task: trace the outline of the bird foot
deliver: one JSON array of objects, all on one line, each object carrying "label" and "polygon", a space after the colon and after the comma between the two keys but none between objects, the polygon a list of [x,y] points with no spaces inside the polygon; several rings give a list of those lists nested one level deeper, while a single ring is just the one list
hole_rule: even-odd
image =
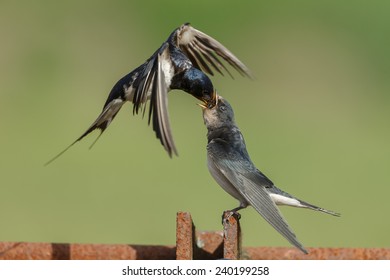
[{"label": "bird foot", "polygon": [[241,214],[235,209],[231,209],[233,210],[224,211],[222,215],[222,225],[226,224],[224,223],[229,223],[229,221],[230,217],[234,216],[238,220],[242,219],[241,218]]}]

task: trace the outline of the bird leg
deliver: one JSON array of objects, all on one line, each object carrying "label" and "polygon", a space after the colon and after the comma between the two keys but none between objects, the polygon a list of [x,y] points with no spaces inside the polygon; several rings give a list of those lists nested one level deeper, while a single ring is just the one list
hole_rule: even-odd
[{"label": "bird leg", "polygon": [[[242,218],[241,217],[240,213],[238,213],[238,211],[246,207],[241,205],[231,210],[224,211],[222,215],[222,224],[226,223],[229,219],[232,216],[236,216],[238,220]],[[225,213],[228,213],[227,217],[225,219]]]}]

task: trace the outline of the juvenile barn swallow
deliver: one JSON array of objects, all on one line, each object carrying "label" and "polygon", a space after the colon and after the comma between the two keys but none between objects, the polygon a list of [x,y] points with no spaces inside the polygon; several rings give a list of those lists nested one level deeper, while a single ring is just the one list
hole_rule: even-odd
[{"label": "juvenile barn swallow", "polygon": [[307,250],[303,246],[298,240],[279,210],[277,205],[285,205],[315,210],[336,216],[340,216],[340,214],[313,205],[299,199],[276,187],[271,180],[255,167],[248,154],[243,136],[235,123],[233,110],[230,104],[220,96],[216,96],[216,106],[207,106],[204,104],[199,104],[203,109],[203,116],[205,124],[208,130],[207,136],[208,140],[207,151],[208,169],[212,176],[221,187],[228,193],[239,201],[240,206],[229,211],[233,213],[250,205],[270,224],[283,236],[292,244],[307,254]]},{"label": "juvenile barn swallow", "polygon": [[167,39],[146,62],[120,79],[113,87],[104,105],[102,112],[89,128],[75,141],[63,151],[47,163],[54,160],[77,142],[96,129],[100,129],[100,134],[92,146],[112,121],[126,101],[133,102],[133,114],[138,114],[140,110],[145,113],[147,100],[150,100],[148,123],[153,122],[153,129],[170,157],[177,152],[172,136],[168,113],[168,92],[173,89],[183,90],[204,102],[210,102],[215,96],[215,89],[210,79],[205,73],[212,75],[214,69],[221,74],[225,71],[232,77],[231,73],[221,62],[218,57],[222,58],[227,62],[243,76],[252,77],[248,68],[224,46],[216,40],[186,23],[173,31]]}]

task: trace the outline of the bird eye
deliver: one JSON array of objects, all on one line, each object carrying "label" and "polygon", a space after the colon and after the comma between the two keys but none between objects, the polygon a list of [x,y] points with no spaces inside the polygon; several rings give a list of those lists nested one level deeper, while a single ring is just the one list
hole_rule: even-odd
[{"label": "bird eye", "polygon": [[223,111],[227,110],[226,109],[226,106],[222,105],[221,107],[220,105],[220,110]]}]

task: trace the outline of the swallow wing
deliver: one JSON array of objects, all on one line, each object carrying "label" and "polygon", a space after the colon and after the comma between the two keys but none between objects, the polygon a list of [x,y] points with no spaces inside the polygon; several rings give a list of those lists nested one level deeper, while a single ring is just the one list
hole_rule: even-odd
[{"label": "swallow wing", "polygon": [[194,28],[188,24],[184,24],[177,30],[177,45],[187,56],[191,61],[195,67],[211,75],[214,75],[212,68],[224,76],[223,71],[225,71],[233,78],[232,74],[229,71],[220,61],[219,57],[227,62],[243,76],[246,76],[252,79],[252,75],[249,69],[232,53],[218,41],[206,34]]},{"label": "swallow wing", "polygon": [[153,128],[165,149],[171,157],[173,153],[178,154],[173,139],[167,109],[168,104],[167,95],[167,87],[164,74],[162,67],[163,60],[168,54],[168,43],[164,43],[146,62],[122,78],[115,84],[110,93],[100,114],[92,124],[82,135],[66,148],[45,164],[48,165],[59,157],[75,144],[96,129],[100,129],[100,134],[92,144],[91,147],[93,146],[118,113],[122,106],[127,101],[132,101],[134,105],[133,108],[133,113],[138,114],[141,110],[145,115],[147,99],[151,99],[149,113],[149,125],[153,118]]},{"label": "swallow wing", "polygon": [[219,139],[213,140],[208,144],[208,149],[209,157],[226,178],[258,213],[283,236],[292,244],[305,253],[307,252],[301,243],[297,240],[296,236],[291,229],[274,202],[271,198],[269,193],[266,188],[269,186],[270,182],[265,176],[256,169],[250,159],[245,156],[241,153],[237,152],[233,149],[229,148],[224,140]]},{"label": "swallow wing", "polygon": [[171,153],[178,154],[173,140],[169,118],[168,111],[168,97],[167,86],[163,69],[163,64],[167,63],[169,54],[168,53],[168,48],[165,48],[162,52],[157,54],[157,58],[155,64],[156,69],[153,74],[153,79],[151,91],[151,95],[149,113],[149,124],[152,119],[153,128],[157,137],[160,141],[163,146],[170,156],[173,154]]}]

